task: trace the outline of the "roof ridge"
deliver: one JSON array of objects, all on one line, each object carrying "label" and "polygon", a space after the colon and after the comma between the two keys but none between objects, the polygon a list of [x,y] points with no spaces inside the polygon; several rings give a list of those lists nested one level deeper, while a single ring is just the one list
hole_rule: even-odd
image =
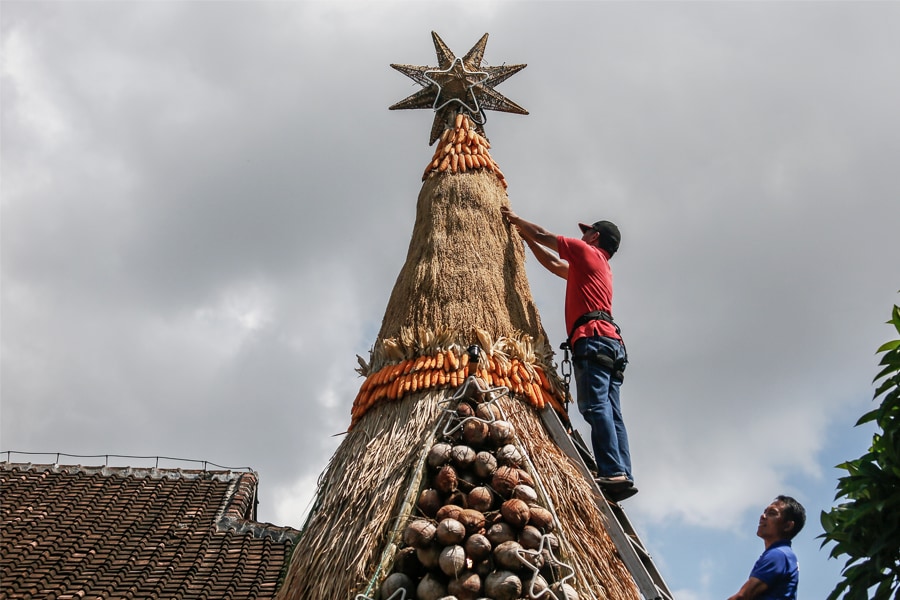
[{"label": "roof ridge", "polygon": [[15,463],[7,461],[0,461],[0,469],[9,471],[22,470],[49,471],[55,473],[67,473],[92,475],[98,473],[108,476],[137,477],[148,477],[152,479],[208,479],[229,482],[239,479],[244,475],[258,475],[255,471],[244,472],[240,471],[224,470],[167,468],[151,467],[116,467],[105,465],[67,465],[55,463]]},{"label": "roof ridge", "polygon": [[12,450],[2,450],[0,454],[6,454],[6,462],[12,462],[12,455],[35,456],[55,456],[56,459],[53,464],[59,464],[60,457],[80,459],[104,459],[104,465],[108,465],[110,459],[149,460],[155,461],[155,467],[159,468],[159,461],[172,461],[182,463],[193,463],[203,465],[202,471],[209,470],[208,466],[214,467],[219,470],[228,471],[242,471],[251,472],[255,470],[248,466],[230,466],[222,465],[206,460],[184,458],[165,456],[130,455],[114,454],[96,454],[90,455],[59,452],[32,452]]}]

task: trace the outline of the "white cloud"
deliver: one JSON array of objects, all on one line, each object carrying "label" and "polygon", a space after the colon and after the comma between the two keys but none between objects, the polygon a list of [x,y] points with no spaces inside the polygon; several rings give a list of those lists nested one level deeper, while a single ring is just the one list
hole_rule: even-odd
[{"label": "white cloud", "polygon": [[256,283],[243,282],[222,292],[216,302],[212,305],[197,307],[194,318],[201,324],[207,324],[224,332],[231,330],[231,334],[246,335],[258,330],[270,323],[273,317],[271,291]]},{"label": "white cloud", "polygon": [[288,486],[276,489],[274,496],[274,523],[281,525],[288,525],[300,529],[305,521],[312,506],[317,486],[318,475],[308,475],[295,480]]},{"label": "white cloud", "polygon": [[7,106],[5,110],[14,111],[15,118],[10,122],[25,128],[42,144],[53,146],[59,145],[70,131],[61,110],[55,104],[54,98],[58,97],[58,88],[52,80],[48,81],[39,59],[35,54],[26,34],[15,29],[4,35],[2,43],[3,59],[0,68],[6,89],[5,100],[13,100],[12,107]]}]

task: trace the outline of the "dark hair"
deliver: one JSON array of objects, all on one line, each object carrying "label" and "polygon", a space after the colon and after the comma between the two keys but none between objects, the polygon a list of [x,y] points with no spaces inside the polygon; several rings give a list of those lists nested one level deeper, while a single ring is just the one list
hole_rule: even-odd
[{"label": "dark hair", "polygon": [[796,500],[790,496],[780,495],[775,498],[784,505],[784,519],[787,521],[794,521],[794,528],[787,534],[789,540],[794,538],[802,529],[806,520],[806,512],[804,507]]}]

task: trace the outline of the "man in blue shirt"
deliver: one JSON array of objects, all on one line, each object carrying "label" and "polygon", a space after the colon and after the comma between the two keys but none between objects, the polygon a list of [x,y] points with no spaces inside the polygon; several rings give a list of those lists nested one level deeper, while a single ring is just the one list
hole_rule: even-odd
[{"label": "man in blue shirt", "polygon": [[797,559],[791,547],[791,541],[805,524],[805,509],[792,497],[780,495],[765,509],[759,520],[757,535],[765,542],[765,550],[755,564],[747,581],[735,595],[727,600],[796,600],[799,577],[799,571]]}]

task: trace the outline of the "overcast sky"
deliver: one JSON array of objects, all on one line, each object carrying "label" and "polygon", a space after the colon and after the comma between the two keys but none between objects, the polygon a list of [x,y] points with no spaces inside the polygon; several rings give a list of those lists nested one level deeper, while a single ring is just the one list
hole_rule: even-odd
[{"label": "overcast sky", "polygon": [[[759,511],[778,493],[794,494],[809,510],[809,523],[796,542],[801,563],[800,600],[820,600],[835,586],[842,565],[819,550],[819,512],[832,504],[839,462],[863,454],[873,432],[852,425],[871,406],[878,345],[892,337],[886,322],[900,286],[900,35],[900,3],[888,2],[331,2],[30,2],[2,2],[2,450],[177,457],[252,468],[260,473],[260,520],[300,527],[317,478],[340,441],[358,385],[355,356],[371,349],[409,242],[422,172],[430,157],[431,112],[386,110],[419,87],[388,64],[436,65],[430,30],[461,56],[487,31],[486,64],[528,63],[528,67],[496,88],[532,113],[528,116],[489,113],[486,128],[516,212],[554,232],[578,236],[577,221],[614,220],[624,233],[614,261],[617,315],[632,359],[622,396],[640,494],[625,505],[678,600],[721,600],[737,590],[764,546],[754,535]],[[532,292],[555,347],[563,339],[563,282],[528,261]],[[54,456],[11,455],[14,461],[53,462]],[[60,462],[97,464],[97,459],[63,458]]]}]

